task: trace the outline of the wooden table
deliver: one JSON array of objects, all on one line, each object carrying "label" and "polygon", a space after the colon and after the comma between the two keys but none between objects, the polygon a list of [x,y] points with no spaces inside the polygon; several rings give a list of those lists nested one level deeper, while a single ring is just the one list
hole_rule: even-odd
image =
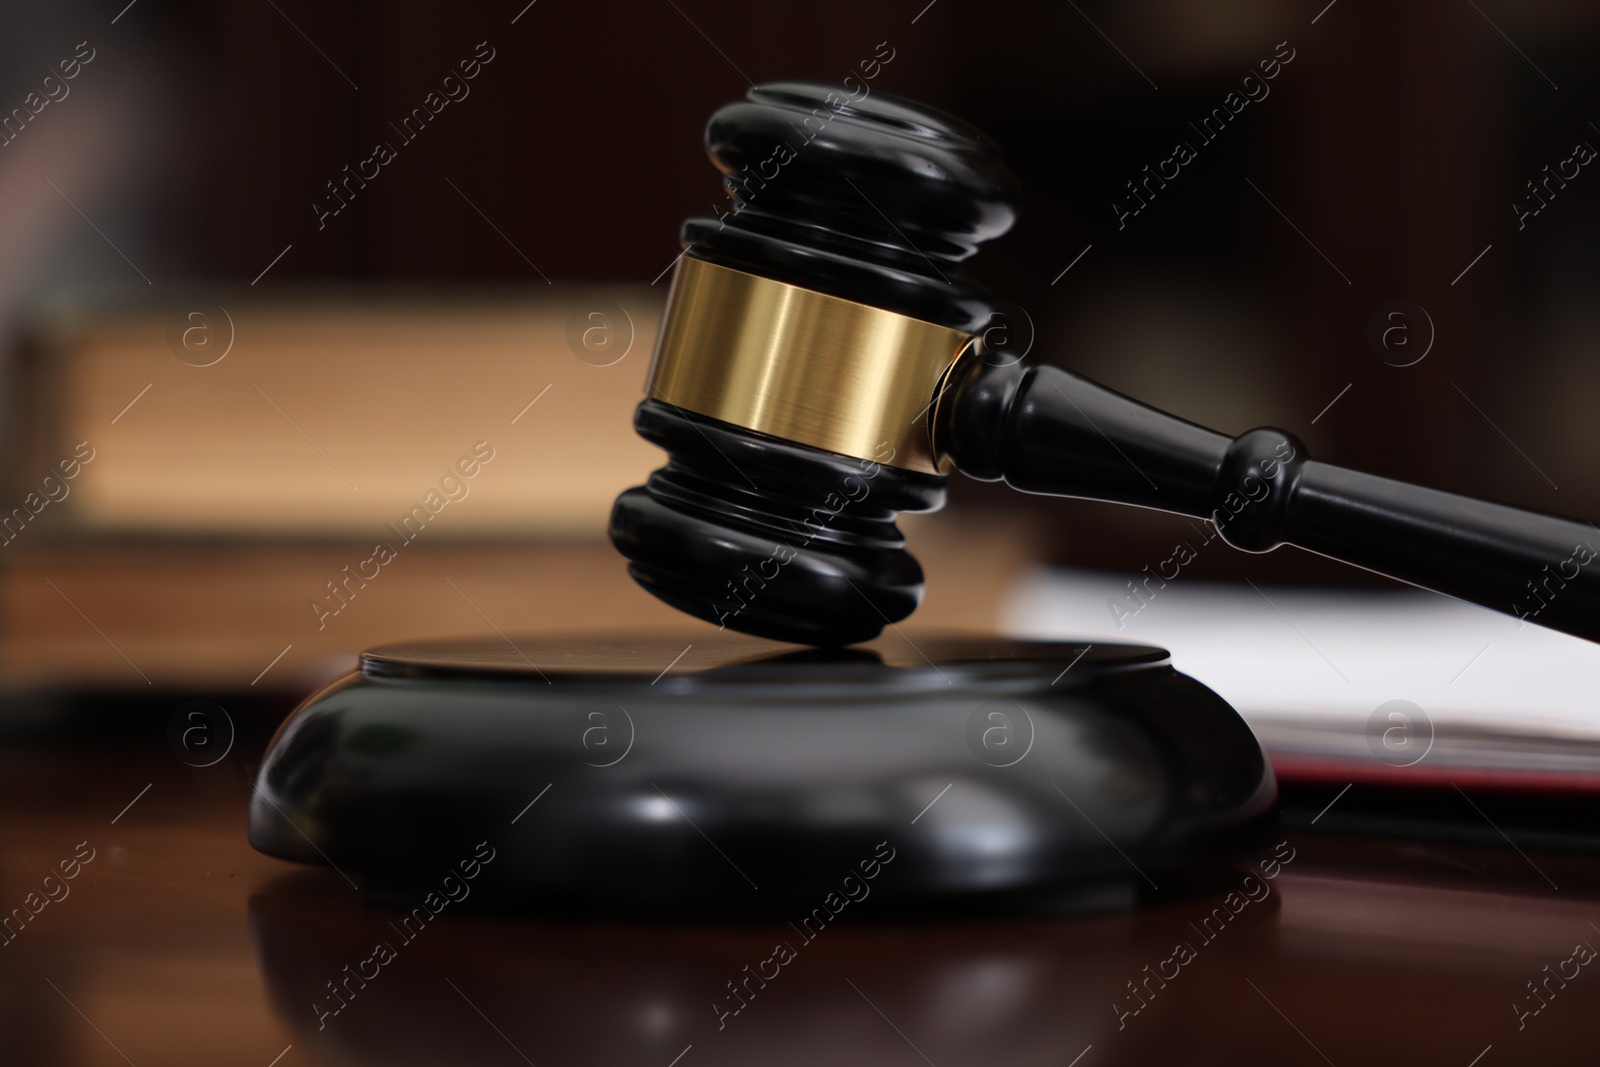
[{"label": "wooden table", "polygon": [[[1600,860],[1579,855],[1343,836],[1288,825],[1283,835],[1294,856],[1271,881],[1246,882],[1243,867],[1203,892],[1166,887],[1141,906],[1048,916],[839,922],[807,942],[785,923],[733,925],[497,917],[450,909],[408,942],[394,928],[400,914],[372,906],[336,871],[296,868],[253,852],[243,837],[251,745],[211,768],[192,769],[161,748],[89,736],[72,743],[7,743],[0,756],[0,909],[24,909],[0,951],[0,1041],[4,1064],[291,1067],[315,1064],[633,1065],[780,1064],[964,1065],[1247,1064],[1476,1064],[1591,1063],[1600,1058],[1600,966],[1575,961],[1574,946],[1600,944]],[[731,1015],[728,982],[743,982],[782,942],[795,954],[772,978],[743,985],[745,1008]],[[349,977],[382,941],[394,952],[370,980]],[[326,983],[345,981],[342,1011],[318,1018],[334,1002]],[[1248,889],[1254,899],[1230,913],[1227,892]]]}]

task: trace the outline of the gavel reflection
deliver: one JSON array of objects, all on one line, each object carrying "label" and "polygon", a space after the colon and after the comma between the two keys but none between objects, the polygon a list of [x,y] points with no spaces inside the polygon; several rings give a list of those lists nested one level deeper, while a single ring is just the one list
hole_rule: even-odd
[{"label": "gavel reflection", "polygon": [[[692,1044],[693,1064],[816,1063],[878,1065],[916,1060],[902,1034],[919,1034],[944,1063],[1061,1063],[1117,1028],[1107,1004],[1125,991],[1127,959],[1165,956],[1167,931],[1142,922],[1137,911],[1093,909],[1067,925],[1034,919],[967,924],[847,921],[801,930],[784,923],[701,925],[669,922],[501,921],[464,912],[442,917],[408,941],[396,928],[406,910],[364,907],[341,886],[322,892],[316,879],[288,879],[251,898],[249,923],[275,1012],[292,1029],[296,1046],[328,1063],[412,1065],[520,1062],[507,1043],[534,1063],[666,1065]],[[382,943],[394,957],[363,979],[351,977]],[[1274,914],[1276,898],[1240,920],[1263,930]],[[1147,1041],[1182,1023],[1177,1012],[1142,1029]],[[1075,908],[1121,903],[1117,888],[1104,899],[1078,898]],[[781,945],[792,957],[780,966]]]}]

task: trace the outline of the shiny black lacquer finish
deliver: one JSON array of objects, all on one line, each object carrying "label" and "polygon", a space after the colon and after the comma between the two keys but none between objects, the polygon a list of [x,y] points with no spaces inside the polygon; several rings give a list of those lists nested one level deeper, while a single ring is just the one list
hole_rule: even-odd
[{"label": "shiny black lacquer finish", "polygon": [[1211,519],[1230,545],[1256,553],[1291,544],[1577,636],[1600,641],[1600,533],[1592,524],[1479,501],[1310,460],[1296,436],[1266,427],[1232,438],[1179,419],[1060,368],[994,364],[971,358],[953,372],[935,435],[937,445],[966,474],[1029,492],[1120,502]]},{"label": "shiny black lacquer finish", "polygon": [[505,906],[780,914],[794,920],[851,892],[901,904],[1048,893],[1089,885],[1160,886],[1167,875],[1241,856],[1266,843],[1276,817],[1276,787],[1270,768],[1246,725],[1220,697],[1172,668],[1164,651],[1149,646],[923,639],[920,653],[899,639],[868,648],[785,653],[782,646],[731,636],[683,646],[668,640],[557,645],[495,639],[385,648],[365,655],[361,670],[310,699],[282,727],[262,764],[249,818],[252,845],[284,859],[335,866],[378,898],[415,903],[472,856],[495,855],[472,887],[473,901]]},{"label": "shiny black lacquer finish", "polygon": [[[988,138],[950,116],[861,87],[857,97],[831,85],[794,82],[763,85],[714,114],[705,133],[708,153],[723,174],[728,200],[715,217],[690,218],[681,235],[689,256],[974,333],[990,319],[992,299],[957,267],[979,244],[1007,231],[1016,216],[1017,185]],[[671,461],[644,486],[622,493],[612,513],[610,535],[642,587],[679,609],[724,627],[764,637],[833,646],[869,639],[916,609],[923,578],[895,523],[897,512],[935,510],[944,503],[944,478],[854,459],[775,439],[679,409],[648,396],[635,417],[639,433],[668,451]]]},{"label": "shiny black lacquer finish", "polygon": [[784,81],[753,88],[744,99],[717,110],[707,126],[706,145],[732,203],[715,217],[689,218],[681,235],[692,255],[738,269],[966,331],[977,332],[990,318],[992,298],[957,267],[984,242],[1004,234],[1015,221],[1020,190],[992,140],[960,120],[930,108],[876,92],[852,103],[837,85]]},{"label": "shiny black lacquer finish", "polygon": [[773,639],[813,645],[847,644],[875,638],[886,621],[907,617],[920,601],[924,577],[896,525],[897,512],[934,510],[945,502],[945,479],[796,445],[685,412],[649,398],[636,411],[637,432],[669,453],[669,465],[653,473],[645,486],[629,490],[615,503],[610,532],[614,544],[630,561],[630,573],[647,590],[670,605],[726,628]]}]

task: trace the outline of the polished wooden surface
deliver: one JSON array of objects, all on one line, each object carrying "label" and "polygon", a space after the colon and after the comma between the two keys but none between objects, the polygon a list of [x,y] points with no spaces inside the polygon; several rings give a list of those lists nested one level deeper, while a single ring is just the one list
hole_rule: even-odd
[{"label": "polished wooden surface", "polygon": [[[1600,860],[1579,855],[1339,836],[1292,824],[1281,834],[1293,856],[1270,881],[1248,882],[1241,867],[1207,890],[1146,889],[1143,906],[1009,919],[979,914],[890,922],[861,905],[806,941],[791,926],[484,916],[452,903],[409,941],[396,929],[402,914],[372,906],[335,870],[295,867],[251,851],[243,835],[249,771],[262,738],[246,737],[217,765],[197,770],[135,736],[108,737],[92,718],[74,742],[6,743],[0,758],[0,909],[41,908],[0,950],[0,1035],[8,1065],[269,1065],[329,1064],[879,1064],[1327,1064],[1419,1063],[1499,1065],[1592,1060],[1600,974],[1574,960],[1574,946],[1600,944]],[[791,945],[795,955],[734,1014],[727,984],[759,968],[771,976],[775,943]],[[1174,974],[1136,1015],[1127,983],[1146,980],[1145,967]],[[325,987],[352,967],[377,975],[345,996],[341,1012]],[[83,844],[94,853],[70,881],[44,879]],[[1212,916],[1234,888],[1255,894],[1225,924]],[[1179,941],[1194,951],[1186,964],[1167,963]],[[395,951],[383,966],[369,962],[379,941]]]}]

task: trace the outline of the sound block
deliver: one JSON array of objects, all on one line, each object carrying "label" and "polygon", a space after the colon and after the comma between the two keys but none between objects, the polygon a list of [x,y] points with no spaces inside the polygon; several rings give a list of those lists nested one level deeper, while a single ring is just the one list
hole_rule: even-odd
[{"label": "sound block", "polygon": [[1249,728],[1221,697],[1173,668],[1163,649],[1133,644],[885,637],[867,646],[808,651],[730,633],[696,639],[552,641],[495,638],[390,645],[363,654],[358,670],[311,697],[281,726],[258,773],[248,821],[252,846],[283,859],[333,866],[379,900],[410,904],[438,897],[471,871],[474,903],[521,908],[780,914],[869,891],[884,906],[1063,892],[1118,883],[1153,889],[1165,874],[1242,857],[1266,844],[1276,818],[1276,783]]}]

